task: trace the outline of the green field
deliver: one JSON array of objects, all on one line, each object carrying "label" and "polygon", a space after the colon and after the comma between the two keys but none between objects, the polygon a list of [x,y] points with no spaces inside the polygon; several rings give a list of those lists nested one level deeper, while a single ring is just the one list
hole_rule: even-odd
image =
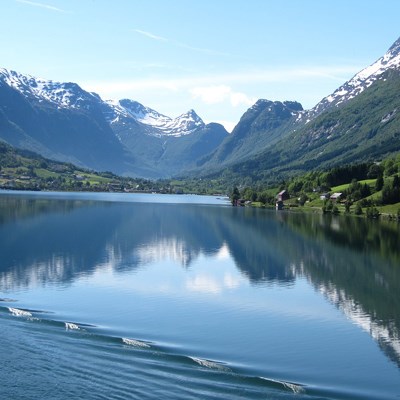
[{"label": "green field", "polygon": [[[351,183],[346,183],[348,184],[345,184],[337,186],[331,188],[331,192],[334,192],[339,193],[344,191],[350,187]],[[358,182],[363,185],[366,184],[373,188],[375,187],[376,179],[369,179],[365,180],[362,180]]]}]

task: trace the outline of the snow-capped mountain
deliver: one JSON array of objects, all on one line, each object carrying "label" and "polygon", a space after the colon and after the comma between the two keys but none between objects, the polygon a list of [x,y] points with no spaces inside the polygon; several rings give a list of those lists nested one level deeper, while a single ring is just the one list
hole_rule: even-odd
[{"label": "snow-capped mountain", "polygon": [[35,99],[39,102],[46,101],[55,105],[60,108],[89,108],[93,103],[97,104],[102,101],[97,94],[84,91],[80,86],[75,83],[67,83],[55,82],[51,80],[46,80],[28,75],[24,75],[14,71],[10,71],[0,67],[0,84],[3,82],[18,91],[26,97],[31,99]]},{"label": "snow-capped mountain", "polygon": [[111,125],[125,120],[131,118],[147,127],[147,133],[153,136],[159,137],[168,136],[178,137],[188,135],[198,129],[204,128],[205,124],[199,116],[192,110],[175,118],[171,118],[139,103],[139,102],[127,99],[123,99],[118,101],[108,100],[106,102],[109,108],[106,112],[107,118]]},{"label": "snow-capped mountain", "polygon": [[165,177],[183,170],[196,163],[197,159],[205,156],[216,148],[228,134],[220,124],[205,124],[199,116],[192,110],[175,118],[171,118],[133,100],[103,101],[98,94],[85,91],[77,83],[64,83],[43,79],[0,68],[0,138],[14,146],[38,152],[46,157],[74,163],[81,166],[101,170],[109,170],[119,174],[134,175],[153,178]]},{"label": "snow-capped mountain", "polygon": [[28,98],[33,99],[39,102],[48,102],[53,104],[60,108],[90,109],[92,107],[101,107],[102,112],[111,126],[119,122],[127,123],[132,119],[146,126],[145,132],[150,135],[158,137],[169,136],[178,137],[190,134],[197,130],[205,127],[205,124],[195,111],[191,110],[175,118],[171,118],[143,105],[136,101],[125,99],[117,101],[111,100],[103,101],[98,94],[85,91],[77,83],[65,83],[42,79],[12,71],[0,68],[0,83],[3,82],[12,87]]},{"label": "snow-capped mountain", "polygon": [[389,70],[400,70],[400,37],[389,49],[384,55],[375,62],[358,73],[351,79],[341,86],[331,94],[320,101],[310,112],[312,116],[318,115],[319,114],[331,106],[337,106],[355,97],[361,93],[367,88],[371,86],[377,80],[384,78],[384,74]]}]

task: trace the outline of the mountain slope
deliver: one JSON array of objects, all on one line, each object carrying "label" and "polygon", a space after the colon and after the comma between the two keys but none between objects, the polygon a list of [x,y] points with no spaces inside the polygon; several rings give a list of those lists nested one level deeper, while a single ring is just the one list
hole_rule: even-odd
[{"label": "mountain slope", "polygon": [[208,159],[203,160],[203,167],[212,167],[230,164],[252,156],[260,151],[260,149],[268,147],[280,140],[291,128],[296,122],[303,110],[301,104],[296,102],[274,102],[267,100],[258,100],[242,117],[232,132]]},{"label": "mountain slope", "polygon": [[378,80],[383,79],[386,72],[390,70],[400,70],[400,37],[389,49],[384,55],[375,62],[358,73],[350,80],[336,90],[330,95],[321,100],[311,111],[310,116],[318,115],[322,112],[333,106],[337,106],[350,100],[360,94]]},{"label": "mountain slope", "polygon": [[400,98],[398,94],[400,90],[400,71],[391,70],[382,75],[382,79],[376,81],[359,95],[337,107],[330,108],[299,129],[289,134],[286,138],[265,150],[251,160],[236,164],[230,168],[231,173],[243,176],[251,176],[256,180],[262,176],[268,179],[280,179],[317,168],[324,168],[357,162],[379,160],[389,155],[400,151]]},{"label": "mountain slope", "polygon": [[[3,69],[0,74],[0,118],[1,138],[14,146],[38,152],[42,155],[62,161],[74,162],[78,165],[95,169],[104,170],[111,168],[122,173],[124,166],[121,160],[125,158],[125,151],[104,118],[100,109],[90,96],[76,85],[72,84],[74,91],[74,97],[67,83],[52,92],[53,96],[46,96],[41,93],[43,86],[41,81],[36,81],[31,77],[28,82],[16,73],[5,73]],[[15,85],[9,86],[10,81]],[[127,157],[125,162],[130,161]]]},{"label": "mountain slope", "polygon": [[[108,170],[120,174],[156,178],[169,176],[190,167],[196,160],[188,157],[203,157],[218,146],[228,134],[222,126],[216,124],[206,125],[193,110],[173,119],[159,113],[134,101],[126,99],[115,102],[102,100],[97,94],[86,92],[75,83],[60,83],[41,79],[0,68],[0,138],[17,147],[31,150],[50,158],[62,161],[72,162],[80,166],[97,170]],[[209,140],[204,141],[205,134]]]},{"label": "mountain slope", "polygon": [[[153,169],[143,176],[152,178],[166,177],[181,173],[195,165],[196,161],[204,157],[218,147],[223,140],[227,137],[228,133],[222,125],[214,123],[206,125],[193,110],[174,119],[163,116],[155,122],[152,116],[157,115],[152,109],[150,118],[148,114],[144,118],[140,118],[144,114],[139,114],[139,119],[130,114],[126,115],[121,114],[110,122],[112,128],[121,143],[130,152],[134,154],[136,162]],[[141,108],[143,106],[137,103]]]},{"label": "mountain slope", "polygon": [[[385,55],[370,66],[364,69],[330,95],[326,97],[311,110],[299,111],[283,125],[281,135],[275,142],[269,143],[255,142],[252,156],[224,166],[226,176],[237,177],[249,176],[255,179],[279,179],[316,168],[324,168],[347,163],[378,160],[390,154],[400,151],[400,68],[400,38],[390,48]],[[235,129],[242,130],[243,142],[252,143],[251,125],[247,126],[241,121]],[[260,130],[259,136],[270,134],[270,127],[265,127]],[[218,173],[217,169],[207,168],[202,174]]]}]

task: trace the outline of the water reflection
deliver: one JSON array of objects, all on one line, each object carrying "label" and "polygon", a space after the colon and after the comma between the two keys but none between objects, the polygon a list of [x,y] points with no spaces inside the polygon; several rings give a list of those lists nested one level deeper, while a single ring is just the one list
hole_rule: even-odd
[{"label": "water reflection", "polygon": [[[245,279],[254,285],[293,285],[298,277],[306,277],[310,284],[355,323],[370,334],[389,358],[400,366],[400,239],[399,226],[393,223],[376,223],[350,218],[268,212],[263,210],[181,204],[120,203],[73,200],[50,200],[8,195],[0,195],[0,291],[7,292],[34,285],[57,284],[68,284],[79,276],[91,274],[104,267],[117,272],[130,271],[168,260],[189,269],[200,256],[233,260]],[[202,274],[187,281],[187,290],[216,294],[227,288],[233,289],[239,285],[238,279],[228,274],[218,280],[211,274]]]}]

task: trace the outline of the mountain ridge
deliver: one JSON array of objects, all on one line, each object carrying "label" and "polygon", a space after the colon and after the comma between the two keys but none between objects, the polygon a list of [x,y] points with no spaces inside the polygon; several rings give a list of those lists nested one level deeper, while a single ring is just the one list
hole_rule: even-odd
[{"label": "mountain ridge", "polygon": [[371,157],[377,159],[399,149],[400,103],[397,94],[400,90],[400,37],[393,44],[383,56],[359,72],[311,109],[306,110],[296,101],[276,101],[260,99],[245,112],[230,135],[219,123],[207,124],[192,110],[172,119],[134,100],[124,99],[116,101],[102,100],[98,94],[84,91],[78,84],[52,82],[0,68],[0,137],[13,145],[26,148],[57,159],[96,169],[106,168],[118,174],[156,178],[183,175],[231,174],[242,177],[247,174],[257,179],[274,175],[284,177],[294,173],[344,162],[356,162]]},{"label": "mountain ridge", "polygon": [[[211,156],[205,160],[193,174],[200,176],[215,176],[221,169],[226,177],[237,178],[270,179],[274,175],[276,179],[283,179],[289,175],[319,167],[326,168],[335,163],[364,161],[368,156],[366,149],[370,149],[370,156],[377,160],[393,151],[398,151],[399,145],[398,131],[400,124],[397,119],[400,106],[396,90],[400,90],[398,80],[400,73],[400,37],[382,57],[356,74],[332,93],[324,98],[314,107],[308,110],[298,110],[292,115],[277,123],[274,113],[268,112],[259,105],[275,103],[268,100],[260,100],[247,110],[232,133]],[[252,149],[245,157],[229,158],[231,154],[238,154],[238,148]],[[230,149],[231,153],[218,158],[222,150],[236,140],[235,149]],[[264,112],[264,120],[271,123],[262,125],[256,123]],[[387,82],[384,90],[378,87]],[[269,137],[277,139],[267,141]],[[358,105],[363,104],[364,109]]]},{"label": "mountain ridge", "polygon": [[[1,68],[0,76],[0,138],[15,146],[35,151],[47,157],[74,163],[83,167],[98,169],[106,169],[119,174],[153,178],[170,176],[191,165],[197,160],[189,160],[186,154],[193,154],[190,149],[196,148],[195,155],[202,157],[218,145],[228,133],[221,125],[206,125],[193,109],[175,118],[170,118],[135,101],[127,99],[116,101],[103,101],[97,93],[87,92],[75,83],[65,83],[46,80]],[[178,139],[186,137],[179,146],[174,146]],[[42,116],[42,126],[37,118],[38,114]],[[209,140],[205,143],[203,137],[206,133]],[[103,149],[96,155],[96,147]],[[210,138],[210,129],[216,133]],[[98,129],[98,138],[92,137]],[[59,145],[52,142],[58,137]],[[111,152],[107,156],[107,146]]]}]

